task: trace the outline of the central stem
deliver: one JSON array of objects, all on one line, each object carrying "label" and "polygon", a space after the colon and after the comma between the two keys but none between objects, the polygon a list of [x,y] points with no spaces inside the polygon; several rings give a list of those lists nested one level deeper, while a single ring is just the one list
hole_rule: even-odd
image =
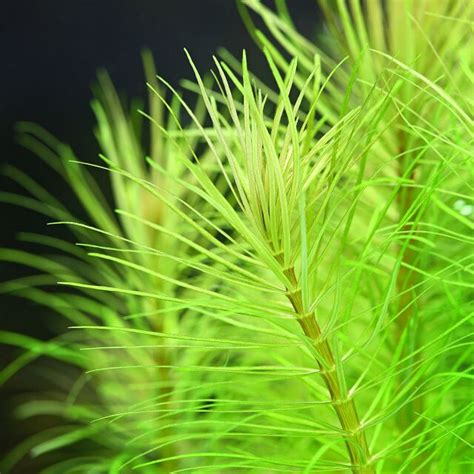
[{"label": "central stem", "polygon": [[[422,360],[420,351],[410,357],[410,348],[418,348],[420,330],[416,312],[415,302],[417,298],[416,286],[418,282],[416,272],[412,269],[416,265],[417,255],[415,248],[417,228],[416,219],[408,216],[416,199],[416,189],[413,185],[416,181],[417,164],[413,163],[413,159],[406,149],[406,136],[399,131],[399,167],[398,174],[403,179],[408,173],[408,178],[412,184],[401,188],[397,197],[400,216],[400,220],[407,219],[402,228],[403,235],[407,235],[408,241],[401,247],[402,257],[402,264],[398,273],[396,283],[400,297],[398,303],[399,315],[396,322],[397,328],[396,340],[399,341],[404,337],[408,340],[401,354],[401,360],[407,359],[404,363],[408,368],[400,373],[399,383],[402,387],[406,378],[411,378],[411,372],[417,368]],[[423,399],[418,395],[414,400],[409,401],[400,411],[399,424],[402,432],[411,431],[410,435],[414,437],[420,434],[421,428],[420,424],[414,425],[416,418],[415,414],[423,412]],[[414,468],[422,461],[417,457],[414,461]],[[416,441],[410,443],[414,450]]]},{"label": "central stem", "polygon": [[284,272],[291,284],[291,288],[287,288],[287,296],[292,306],[302,330],[311,341],[320,357],[317,362],[341,426],[345,433],[345,443],[350,459],[353,473],[362,474],[373,474],[375,471],[373,466],[369,464],[370,452],[364,431],[362,430],[354,401],[341,386],[340,381],[344,376],[337,366],[330,346],[327,340],[322,338],[322,334],[314,313],[305,314],[302,298],[294,268],[291,267]]}]

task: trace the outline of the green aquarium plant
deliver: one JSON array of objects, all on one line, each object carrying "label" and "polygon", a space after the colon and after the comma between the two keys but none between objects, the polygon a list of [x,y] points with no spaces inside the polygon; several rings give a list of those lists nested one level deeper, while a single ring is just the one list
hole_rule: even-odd
[{"label": "green aquarium plant", "polygon": [[[2,385],[30,363],[51,378],[50,390],[22,401],[15,412],[20,419],[48,416],[56,422],[26,439],[3,460],[2,472],[13,472],[24,457],[36,458],[39,473],[234,472],[466,473],[472,471],[472,373],[471,333],[473,301],[472,100],[473,58],[470,45],[474,4],[470,1],[320,0],[324,31],[314,41],[300,35],[291,17],[291,9],[281,0],[272,9],[260,0],[245,0],[237,4],[243,19],[265,59],[273,82],[264,83],[250,72],[245,53],[238,59],[224,51],[217,59],[212,74],[203,78],[188,55],[195,80],[182,85],[196,95],[193,102],[155,73],[150,53],[143,54],[149,99],[146,108],[123,104],[106,73],[101,73],[92,107],[97,119],[96,136],[102,151],[99,161],[81,162],[69,147],[35,124],[19,123],[21,142],[64,179],[84,210],[77,219],[51,192],[19,170],[9,167],[5,173],[28,191],[28,196],[1,193],[1,200],[45,214],[52,223],[45,235],[22,235],[23,239],[45,247],[45,254],[32,255],[22,250],[3,249],[0,259],[32,268],[32,275],[2,283],[1,290],[46,306],[69,327],[47,342],[1,331],[0,342],[24,349],[20,356],[0,372]],[[99,175],[109,176],[113,199],[106,199],[96,181]],[[52,376],[43,356],[60,361]],[[57,238],[57,225],[68,231],[69,240]]]}]

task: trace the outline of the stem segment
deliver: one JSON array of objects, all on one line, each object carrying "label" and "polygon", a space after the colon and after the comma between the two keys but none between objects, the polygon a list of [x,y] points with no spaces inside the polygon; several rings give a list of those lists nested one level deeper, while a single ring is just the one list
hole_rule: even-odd
[{"label": "stem segment", "polygon": [[293,308],[299,323],[306,336],[311,339],[320,358],[317,362],[341,426],[346,436],[345,442],[350,459],[353,473],[362,474],[373,474],[375,471],[373,466],[369,464],[370,458],[370,453],[365,434],[361,427],[354,400],[348,396],[347,392],[341,385],[340,380],[345,376],[338,368],[331,348],[327,340],[322,338],[322,334],[314,313],[305,314],[301,294],[293,266],[284,272],[293,287],[287,289],[287,296]]},{"label": "stem segment", "polygon": [[[417,297],[416,286],[418,282],[417,275],[411,268],[416,264],[417,255],[414,249],[416,242],[417,225],[409,221],[402,228],[403,233],[409,236],[407,244],[400,249],[403,253],[402,260],[403,264],[400,268],[397,277],[397,288],[400,294],[398,305],[400,312],[397,322],[397,343],[404,335],[407,330],[405,337],[409,338],[407,347],[418,348],[419,344],[419,323],[416,319],[416,309],[414,303]],[[415,182],[416,178],[417,165],[410,160],[411,156],[407,153],[404,134],[400,132],[398,137],[400,142],[399,149],[399,176],[403,178],[408,170],[410,181]],[[409,430],[416,419],[415,412],[423,412],[423,399],[419,396],[401,409],[399,420],[400,428],[402,432]],[[414,186],[400,189],[398,196],[398,205],[401,219],[405,218],[410,211],[416,198],[416,192]],[[417,367],[421,360],[421,353],[419,352],[406,361],[407,366]],[[414,369],[408,369],[400,373],[400,386],[406,377],[410,377],[410,372]],[[418,435],[420,431],[419,423],[412,431],[412,436]],[[402,361],[409,355],[409,348],[401,354]],[[420,462],[420,458],[415,458],[414,467]]]}]

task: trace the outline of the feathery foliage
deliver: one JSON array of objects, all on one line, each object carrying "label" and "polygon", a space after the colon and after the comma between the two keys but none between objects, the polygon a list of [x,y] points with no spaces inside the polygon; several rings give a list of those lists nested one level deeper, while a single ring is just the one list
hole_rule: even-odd
[{"label": "feathery foliage", "polygon": [[[0,259],[32,267],[32,276],[3,283],[0,289],[47,306],[71,327],[52,340],[40,341],[18,334],[0,333],[0,342],[25,349],[21,356],[0,372],[0,383],[5,383],[27,364],[45,355],[62,362],[54,376],[59,392],[40,394],[18,406],[19,418],[53,416],[58,423],[23,442],[2,463],[7,473],[26,455],[37,457],[43,473],[91,472],[246,472],[463,473],[472,470],[471,350],[473,209],[472,204],[472,55],[469,48],[473,2],[320,0],[326,32],[314,43],[298,34],[285,1],[278,0],[274,11],[258,0],[239,2],[242,17],[264,55],[274,84],[262,84],[249,70],[245,53],[238,60],[225,51],[216,61],[212,77],[204,80],[189,57],[196,81],[185,86],[197,93],[195,106],[188,105],[179,91],[155,74],[150,54],[143,55],[149,95],[147,111],[126,110],[106,73],[100,75],[93,109],[97,119],[96,136],[103,152],[98,163],[81,163],[69,148],[35,124],[20,124],[22,143],[67,181],[88,219],[80,221],[42,185],[13,167],[6,173],[29,192],[29,197],[2,193],[1,200],[38,211],[70,231],[71,241],[54,238],[54,226],[47,235],[23,235],[24,239],[49,249],[46,255],[32,255],[19,250],[3,249]],[[109,174],[114,203],[111,208],[93,177],[97,173]]]}]

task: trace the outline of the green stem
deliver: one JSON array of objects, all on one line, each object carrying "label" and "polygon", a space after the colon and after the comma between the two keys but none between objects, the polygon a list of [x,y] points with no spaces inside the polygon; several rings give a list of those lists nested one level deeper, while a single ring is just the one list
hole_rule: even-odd
[{"label": "green stem", "polygon": [[321,331],[314,312],[305,315],[301,293],[293,266],[284,273],[291,283],[291,285],[298,290],[288,289],[287,296],[293,308],[300,326],[307,337],[311,339],[320,358],[317,362],[341,426],[345,433],[345,443],[350,459],[353,474],[372,474],[376,471],[370,463],[370,453],[364,430],[362,429],[354,401],[342,387],[340,381],[344,376],[337,365],[331,348],[327,340],[322,337]]},{"label": "green stem", "polygon": [[[416,316],[414,302],[417,296],[415,288],[417,281],[417,274],[412,269],[416,262],[417,254],[413,248],[416,243],[416,224],[407,221],[402,228],[403,235],[409,235],[409,240],[404,248],[402,258],[402,264],[397,275],[397,288],[399,293],[398,306],[400,313],[396,321],[397,327],[397,343],[404,337],[408,338],[405,345],[407,349],[402,352],[401,356],[402,360],[409,356],[409,351],[419,346],[418,339],[419,329],[414,322]],[[415,420],[414,413],[423,411],[423,400],[419,396],[401,409],[399,420],[400,429],[404,431],[408,430]],[[416,166],[409,162],[410,155],[406,154],[405,135],[400,131],[399,136],[400,145],[399,150],[399,176],[404,178],[409,166],[412,166],[408,176],[411,182],[416,180]],[[404,218],[411,209],[416,197],[414,186],[409,186],[400,190],[398,196],[398,204],[400,215],[400,220]],[[421,355],[419,351],[413,358],[407,359],[406,364],[413,367],[418,367],[421,360]],[[404,384],[404,379],[410,375],[405,371],[401,371],[399,385]],[[421,431],[419,423],[412,434],[416,435]]]}]

